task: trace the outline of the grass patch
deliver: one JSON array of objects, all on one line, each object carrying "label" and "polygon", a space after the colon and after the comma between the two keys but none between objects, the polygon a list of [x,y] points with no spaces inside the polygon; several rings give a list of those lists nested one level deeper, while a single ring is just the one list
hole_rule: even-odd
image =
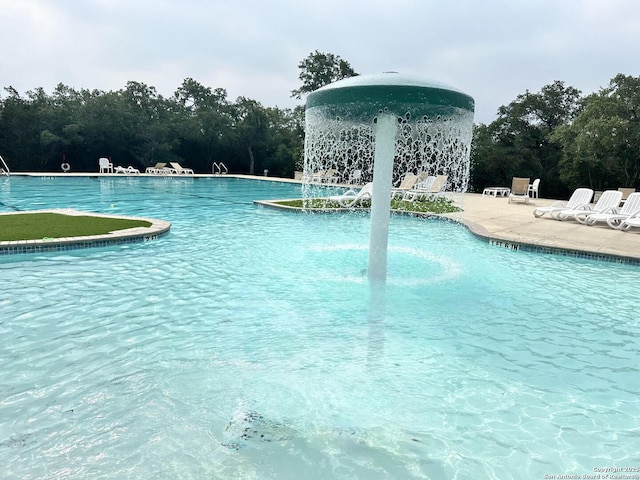
[{"label": "grass patch", "polygon": [[[462,210],[455,206],[452,201],[441,197],[430,198],[413,201],[404,201],[397,198],[391,199],[391,209],[408,212],[423,213],[433,213],[438,214],[458,212]],[[322,198],[315,198],[313,199],[298,199],[274,202],[281,205],[295,208],[318,209],[322,210],[343,209],[345,208],[337,202]],[[370,208],[371,204],[370,200],[364,200],[355,206],[358,208]]]},{"label": "grass patch", "polygon": [[151,222],[140,220],[111,218],[88,216],[79,216],[54,213],[25,213],[21,214],[0,215],[0,241],[32,240],[84,236],[102,235],[114,231],[138,227],[151,227]]}]

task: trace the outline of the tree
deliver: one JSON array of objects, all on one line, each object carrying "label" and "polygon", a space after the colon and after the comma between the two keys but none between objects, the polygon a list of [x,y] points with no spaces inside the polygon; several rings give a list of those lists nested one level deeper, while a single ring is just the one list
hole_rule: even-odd
[{"label": "tree", "polygon": [[[524,92],[508,105],[498,108],[498,118],[486,128],[477,128],[474,137],[474,145],[472,150],[473,172],[472,182],[475,191],[480,191],[489,183],[497,183],[509,185],[513,176],[540,178],[546,195],[558,196],[567,194],[567,187],[559,177],[558,166],[562,157],[562,146],[551,142],[552,133],[559,127],[572,122],[580,108],[580,92],[575,88],[565,86],[563,82],[557,81],[552,84],[544,86],[539,93]],[[498,178],[488,181],[493,174],[500,174]]]},{"label": "tree", "polygon": [[349,63],[338,56],[330,53],[323,53],[316,50],[298,64],[300,71],[299,78],[302,82],[302,86],[296,89],[291,92],[291,97],[301,99],[304,94],[310,93],[326,85],[342,79],[358,75],[352,68]]},{"label": "tree", "polygon": [[268,116],[263,106],[257,101],[243,97],[238,97],[235,103],[236,118],[235,123],[236,138],[239,146],[245,150],[248,155],[249,174],[255,174],[256,154],[256,149],[263,148],[266,142],[269,125]]},{"label": "tree", "polygon": [[582,109],[572,124],[568,124],[558,129],[552,139],[562,146],[564,154],[560,167],[561,179],[573,185],[586,185],[598,190],[621,187],[640,187],[640,78],[619,74],[610,81],[609,86],[586,98]]},{"label": "tree", "polygon": [[214,162],[223,160],[230,150],[230,140],[232,136],[232,108],[227,98],[227,91],[221,88],[213,89],[205,86],[188,77],[175,92],[173,99],[176,104],[174,120],[174,127],[176,135],[180,140],[178,151],[180,155],[191,160],[192,165],[201,170],[210,172]]}]

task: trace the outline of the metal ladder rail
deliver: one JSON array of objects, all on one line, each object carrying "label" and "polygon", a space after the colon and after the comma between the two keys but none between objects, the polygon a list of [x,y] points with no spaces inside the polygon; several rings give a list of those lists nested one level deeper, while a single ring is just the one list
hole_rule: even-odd
[{"label": "metal ladder rail", "polygon": [[0,170],[0,175],[4,175],[8,176],[10,175],[10,171],[9,168],[1,155],[0,158],[0,163],[1,161]]},{"label": "metal ladder rail", "polygon": [[212,169],[212,174],[223,175],[227,173],[228,173],[228,169],[224,163],[220,162],[221,163],[213,162]]}]

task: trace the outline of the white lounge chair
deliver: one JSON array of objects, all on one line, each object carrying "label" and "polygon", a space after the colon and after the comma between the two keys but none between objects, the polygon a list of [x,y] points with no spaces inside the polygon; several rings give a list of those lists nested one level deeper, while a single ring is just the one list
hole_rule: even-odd
[{"label": "white lounge chair", "polygon": [[358,191],[350,189],[341,195],[333,196],[328,197],[330,201],[334,201],[338,203],[344,207],[350,207],[355,205],[363,200],[367,199],[371,199],[372,195],[373,187],[373,183],[371,182],[365,185]]},{"label": "white lounge chair", "polygon": [[587,215],[597,213],[606,213],[616,211],[620,203],[622,196],[622,192],[615,190],[608,190],[603,192],[596,203],[593,208],[589,203],[574,209],[562,210],[557,212],[551,213],[551,216],[557,220],[566,221],[564,220],[574,219],[581,223],[585,223],[585,219]]},{"label": "white lounge chair", "polygon": [[640,211],[640,192],[630,193],[620,210],[614,209],[609,212],[595,213],[587,215],[584,219],[584,223],[587,225],[593,225],[599,222],[605,222],[612,228],[619,229],[621,222],[637,212]]},{"label": "white lounge chair", "polygon": [[116,174],[120,173],[125,174],[140,174],[139,170],[131,166],[125,167],[127,168],[120,166],[116,166],[115,168],[115,172]]},{"label": "white lounge chair", "polygon": [[98,163],[99,161],[99,173],[113,173],[113,163],[111,163],[109,159],[105,157],[100,157]]},{"label": "white lounge chair", "polygon": [[634,227],[640,227],[640,211],[635,211],[637,212],[631,215],[627,218],[620,221],[619,226],[613,227],[623,231],[627,231]]},{"label": "white lounge chair", "polygon": [[304,182],[315,183],[321,183],[325,176],[326,170],[319,170],[319,171],[312,173],[307,174],[303,174],[303,180]]},{"label": "white lounge chair", "polygon": [[574,209],[584,205],[589,204],[594,193],[592,189],[586,188],[577,188],[572,194],[570,198],[567,202],[561,201],[557,201],[545,207],[538,207],[533,211],[533,215],[538,218],[547,213],[551,214],[563,210]]},{"label": "white lounge chair", "polygon": [[173,170],[172,174],[173,173],[180,174],[194,175],[194,171],[191,169],[182,167],[179,163],[175,162],[170,162],[169,164]]},{"label": "white lounge chair", "polygon": [[508,196],[508,203],[512,203],[512,201],[524,201],[525,205],[529,203],[529,192],[530,178],[514,177],[512,180],[512,185],[511,190]]}]

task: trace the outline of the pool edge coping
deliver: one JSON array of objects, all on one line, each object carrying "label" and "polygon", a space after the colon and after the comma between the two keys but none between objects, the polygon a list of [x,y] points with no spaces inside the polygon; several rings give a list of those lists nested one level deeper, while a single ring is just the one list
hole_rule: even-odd
[{"label": "pool edge coping", "polygon": [[[450,221],[465,226],[471,234],[480,239],[487,241],[490,245],[511,250],[573,257],[607,262],[640,266],[640,257],[627,256],[605,253],[584,249],[551,246],[533,242],[526,242],[515,240],[498,235],[492,234],[480,224],[463,218],[455,218],[465,212],[448,213],[443,214],[424,212],[415,212],[396,210],[390,210],[394,214],[412,216],[443,221]],[[294,199],[278,199],[276,200],[254,200],[254,204],[271,208],[293,211],[300,211],[304,209],[276,203]],[[354,209],[344,208],[337,208],[333,209],[305,209],[314,213],[343,213]],[[364,211],[369,209],[356,209]]]},{"label": "pool edge coping", "polygon": [[90,248],[132,243],[138,243],[157,239],[169,233],[171,225],[168,221],[150,218],[89,212],[65,208],[47,209],[29,211],[3,212],[0,215],[30,214],[43,213],[54,213],[72,216],[85,216],[146,221],[152,224],[148,227],[136,227],[113,231],[106,234],[71,237],[51,238],[24,240],[0,241],[0,255],[22,254]]}]

